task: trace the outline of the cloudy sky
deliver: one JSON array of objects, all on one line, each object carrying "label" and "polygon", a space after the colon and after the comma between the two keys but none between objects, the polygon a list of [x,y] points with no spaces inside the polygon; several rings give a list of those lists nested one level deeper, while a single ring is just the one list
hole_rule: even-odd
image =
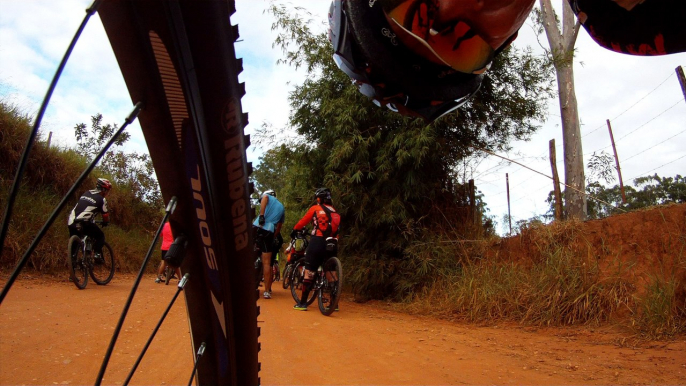
[{"label": "cloudy sky", "polygon": [[[657,173],[661,176],[686,174],[686,104],[674,71],[678,65],[686,66],[686,54],[657,57],[634,57],[611,52],[598,47],[583,30],[579,34],[575,64],[576,90],[582,124],[583,151],[587,158],[595,151],[612,152],[605,120],[611,120],[625,184],[629,184],[633,178]],[[0,97],[34,117],[63,54],[92,1],[88,0],[0,0]],[[41,129],[43,136],[52,131],[54,143],[65,145],[73,142],[73,126],[78,123],[88,123],[91,115],[102,112],[105,122],[121,124],[133,107],[99,19],[96,15],[91,20],[75,49],[55,92]],[[267,0],[239,0],[231,23],[240,25],[241,41],[236,44],[238,56],[244,58],[244,71],[239,78],[246,83],[247,93],[243,100],[243,107],[250,115],[248,134],[265,122],[281,127],[287,127],[288,110],[287,97],[292,85],[308,75],[283,65],[276,66],[280,51],[271,47],[275,34],[271,29],[272,18],[263,12],[268,4]],[[509,174],[511,203],[513,220],[526,219],[546,211],[545,198],[552,185],[551,181],[518,165],[503,163],[498,158],[489,157],[479,164],[472,176],[491,210],[502,225],[501,216],[507,212],[505,173]],[[557,100],[551,100],[549,110],[549,119],[542,124],[542,129],[528,141],[514,143],[512,152],[503,155],[550,176],[548,141],[554,138],[557,144],[558,170],[563,176],[561,130]],[[285,4],[303,7],[312,13],[311,29],[324,32],[329,0],[291,0]],[[515,45],[530,45],[540,52],[539,43],[528,22],[521,30]],[[137,122],[130,130],[133,138],[129,147],[131,151],[147,151]],[[252,149],[248,159],[256,163],[261,149]],[[542,36],[540,44],[547,44]]]}]

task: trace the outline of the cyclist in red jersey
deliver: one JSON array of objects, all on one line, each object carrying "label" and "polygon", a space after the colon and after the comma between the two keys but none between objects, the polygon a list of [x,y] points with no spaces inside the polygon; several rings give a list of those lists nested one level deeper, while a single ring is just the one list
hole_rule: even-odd
[{"label": "cyclist in red jersey", "polygon": [[313,223],[313,228],[305,256],[305,269],[302,294],[301,299],[301,303],[295,305],[294,309],[302,311],[307,311],[307,304],[304,302],[311,290],[313,283],[313,279],[314,273],[330,254],[326,251],[327,238],[334,238],[338,239],[338,235],[340,220],[340,216],[333,206],[330,189],[326,188],[321,188],[316,190],[315,197],[317,204],[311,207],[301,220],[295,225],[291,234],[291,238],[295,237],[295,233],[303,228],[311,222]]}]

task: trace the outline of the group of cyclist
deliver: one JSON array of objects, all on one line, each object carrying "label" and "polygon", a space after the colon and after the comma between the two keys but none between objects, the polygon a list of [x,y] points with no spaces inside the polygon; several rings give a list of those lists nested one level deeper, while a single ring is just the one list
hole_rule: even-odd
[{"label": "group of cyclist", "polygon": [[[340,223],[340,216],[334,208],[330,190],[326,188],[318,188],[313,195],[316,202],[293,228],[289,237],[294,238],[297,232],[303,230],[309,223],[313,225],[310,241],[305,252],[305,268],[301,301],[293,306],[294,310],[307,311],[305,300],[312,289],[314,273],[329,255],[327,248],[327,240],[338,239],[338,231]],[[283,245],[283,239],[280,234],[281,228],[285,219],[285,210],[283,205],[276,197],[276,193],[272,190],[266,190],[261,194],[259,214],[253,224],[256,237],[256,242],[261,251],[265,290],[262,296],[266,299],[270,299],[272,294],[271,288],[272,282],[272,255]]]},{"label": "group of cyclist", "polygon": [[[307,299],[313,285],[313,274],[329,255],[326,243],[333,239],[337,241],[340,222],[340,216],[334,208],[330,190],[326,188],[318,188],[313,195],[316,202],[296,224],[289,237],[294,238],[297,232],[303,230],[309,223],[313,225],[310,241],[305,252],[305,269],[301,299]],[[281,229],[285,220],[285,208],[277,198],[275,190],[266,190],[261,194],[259,214],[254,221],[255,241],[261,252],[261,256],[264,279],[264,288],[263,297],[269,300],[272,296],[272,258],[283,243]],[[78,235],[77,224],[81,226],[81,232],[94,240],[95,261],[101,256],[105,238],[104,232],[92,221],[98,214],[102,214],[102,227],[107,226],[109,222],[109,215],[106,197],[112,188],[111,182],[103,178],[98,178],[95,189],[87,191],[82,195],[68,217],[69,236]],[[171,226],[168,222],[163,225],[162,257],[155,282],[159,283],[163,281],[162,277],[165,267],[164,255],[173,241]],[[295,310],[306,311],[308,306],[303,301],[293,306]],[[180,279],[180,272],[176,267],[176,274]]]}]

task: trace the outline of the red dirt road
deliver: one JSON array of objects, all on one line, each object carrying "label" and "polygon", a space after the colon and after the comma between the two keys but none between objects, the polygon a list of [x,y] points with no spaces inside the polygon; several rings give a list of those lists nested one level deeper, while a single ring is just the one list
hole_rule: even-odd
[{"label": "red dirt road", "polygon": [[[330,317],[321,316],[315,304],[306,312],[293,311],[291,295],[275,283],[273,300],[260,300],[262,383],[268,385],[339,384],[379,384],[392,385],[444,384],[686,384],[686,341],[644,343],[634,348],[617,346],[623,337],[610,329],[585,327],[536,329],[512,326],[480,327],[412,316],[385,310],[377,305],[341,302],[341,310]],[[0,385],[64,385],[93,384],[134,277],[118,275],[109,286],[90,285],[81,292],[69,282],[25,277],[17,281],[0,308]],[[180,296],[132,380],[131,384],[187,384],[193,366],[183,296]],[[177,287],[154,284],[149,275],[140,286],[104,379],[104,384],[121,385]]]}]

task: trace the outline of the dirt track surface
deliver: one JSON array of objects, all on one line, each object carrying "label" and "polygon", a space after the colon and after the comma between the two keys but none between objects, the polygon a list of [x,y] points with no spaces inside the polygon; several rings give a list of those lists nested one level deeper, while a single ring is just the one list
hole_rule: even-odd
[{"label": "dirt track surface", "polygon": [[[289,293],[280,288],[281,283],[275,283],[273,300],[259,300],[262,350],[260,354],[262,383],[266,385],[339,384],[415,385],[428,384],[686,384],[686,341],[643,343],[638,347],[622,347],[617,344],[625,337],[607,328],[595,329],[587,327],[534,329],[514,326],[479,327],[396,313],[374,304],[359,304],[343,301],[339,311],[331,317],[321,316],[314,303],[306,313],[292,310],[293,301]],[[17,281],[0,308],[0,385],[64,385],[93,384],[134,277],[117,275],[109,286],[90,285],[80,292],[69,282],[25,277]],[[130,384],[187,384],[193,364],[184,301],[181,294]],[[177,286],[154,284],[150,275],[141,284],[111,359],[103,384],[122,384],[162,313],[173,296]]]}]

